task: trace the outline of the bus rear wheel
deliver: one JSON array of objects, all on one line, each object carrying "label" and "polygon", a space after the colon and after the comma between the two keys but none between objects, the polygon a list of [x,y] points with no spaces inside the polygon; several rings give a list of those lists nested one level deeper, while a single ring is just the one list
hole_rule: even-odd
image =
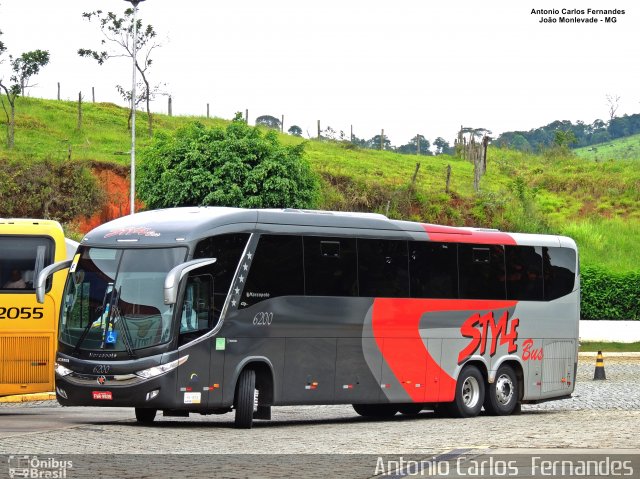
[{"label": "bus rear wheel", "polygon": [[248,429],[252,428],[255,400],[255,384],[256,380],[255,371],[246,369],[240,374],[236,388],[235,400],[234,404],[235,408],[235,428]]},{"label": "bus rear wheel", "polygon": [[508,415],[515,411],[518,402],[519,394],[517,377],[512,367],[508,365],[503,365],[497,370],[495,381],[488,385],[487,393],[484,402],[485,411],[489,414],[494,415]]},{"label": "bus rear wheel", "polygon": [[390,404],[353,404],[353,407],[356,413],[364,417],[382,418],[391,417],[395,415],[398,411],[397,406]]},{"label": "bus rear wheel", "polygon": [[135,408],[135,414],[137,422],[143,424],[150,424],[154,421],[156,414],[157,410],[149,408]]},{"label": "bus rear wheel", "polygon": [[485,394],[484,379],[479,369],[476,366],[470,365],[463,368],[458,378],[456,386],[455,398],[453,402],[448,404],[448,411],[451,416],[460,418],[473,417],[477,416],[482,408]]}]

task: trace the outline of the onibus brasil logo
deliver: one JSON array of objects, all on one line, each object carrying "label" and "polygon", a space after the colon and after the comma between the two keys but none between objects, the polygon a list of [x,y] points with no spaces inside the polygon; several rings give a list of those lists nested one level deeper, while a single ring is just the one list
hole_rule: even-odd
[{"label": "onibus brasil logo", "polygon": [[37,456],[23,455],[10,455],[8,459],[9,471],[9,475],[10,479],[19,478],[60,479],[68,478],[67,471],[73,468],[72,460],[62,460],[51,457],[41,458]]}]

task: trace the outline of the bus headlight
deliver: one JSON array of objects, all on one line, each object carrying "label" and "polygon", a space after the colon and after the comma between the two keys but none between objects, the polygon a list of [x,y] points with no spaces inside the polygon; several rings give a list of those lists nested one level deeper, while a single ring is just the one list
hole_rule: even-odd
[{"label": "bus headlight", "polygon": [[57,375],[62,377],[71,374],[73,371],[58,363],[55,363],[55,372]]},{"label": "bus headlight", "polygon": [[166,373],[176,368],[187,361],[188,355],[180,358],[171,362],[150,368],[136,372],[135,374],[140,377],[146,379],[152,378]]}]

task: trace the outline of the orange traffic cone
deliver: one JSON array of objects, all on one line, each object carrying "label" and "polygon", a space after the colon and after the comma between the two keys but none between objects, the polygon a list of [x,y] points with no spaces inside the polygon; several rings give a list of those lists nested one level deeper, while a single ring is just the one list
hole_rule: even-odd
[{"label": "orange traffic cone", "polygon": [[597,355],[596,364],[594,375],[594,380],[606,380],[606,378],[604,366],[603,356],[601,351],[598,351]]}]

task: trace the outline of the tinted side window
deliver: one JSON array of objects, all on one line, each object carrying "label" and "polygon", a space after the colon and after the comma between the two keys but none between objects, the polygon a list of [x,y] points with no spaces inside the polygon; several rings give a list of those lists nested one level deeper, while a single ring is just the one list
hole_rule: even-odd
[{"label": "tinted side window", "polygon": [[226,234],[211,237],[201,241],[197,244],[193,259],[202,258],[216,258],[216,261],[210,270],[215,282],[215,293],[227,295],[229,287],[234,275],[241,255],[245,247],[249,234],[242,233],[238,234]]},{"label": "tinted side window", "polygon": [[530,246],[505,246],[506,262],[507,299],[539,301],[543,300],[542,257],[542,248]]},{"label": "tinted side window", "polygon": [[307,295],[322,296],[358,296],[357,277],[357,267],[356,238],[321,237],[309,236],[304,238],[305,284]]},{"label": "tinted side window", "polygon": [[240,307],[246,307],[267,299],[280,296],[295,295],[304,295],[302,240],[300,236],[282,235],[261,235],[249,272],[241,300]]},{"label": "tinted side window", "polygon": [[457,244],[426,242],[409,242],[410,259],[411,298],[458,298],[458,271]]},{"label": "tinted side window", "polygon": [[213,319],[217,320],[221,312],[223,306],[239,261],[249,236],[247,233],[238,233],[234,234],[226,234],[210,237],[199,242],[194,253],[194,259],[201,258],[216,258],[216,262],[212,265],[205,268],[198,269],[193,273],[198,274],[206,273],[210,274],[213,279],[213,286],[214,296],[213,307],[214,315]]},{"label": "tinted side window", "polygon": [[505,299],[506,295],[505,287],[504,252],[504,247],[500,245],[485,245],[462,244],[458,245],[459,257],[460,285],[460,297],[466,299]]},{"label": "tinted side window", "polygon": [[374,239],[358,239],[358,261],[359,295],[365,297],[409,297],[408,253],[406,241],[398,241]]},{"label": "tinted side window", "polygon": [[544,299],[548,301],[564,296],[573,291],[575,281],[576,265],[576,252],[572,249],[567,248],[543,247],[543,254],[544,294]]}]

